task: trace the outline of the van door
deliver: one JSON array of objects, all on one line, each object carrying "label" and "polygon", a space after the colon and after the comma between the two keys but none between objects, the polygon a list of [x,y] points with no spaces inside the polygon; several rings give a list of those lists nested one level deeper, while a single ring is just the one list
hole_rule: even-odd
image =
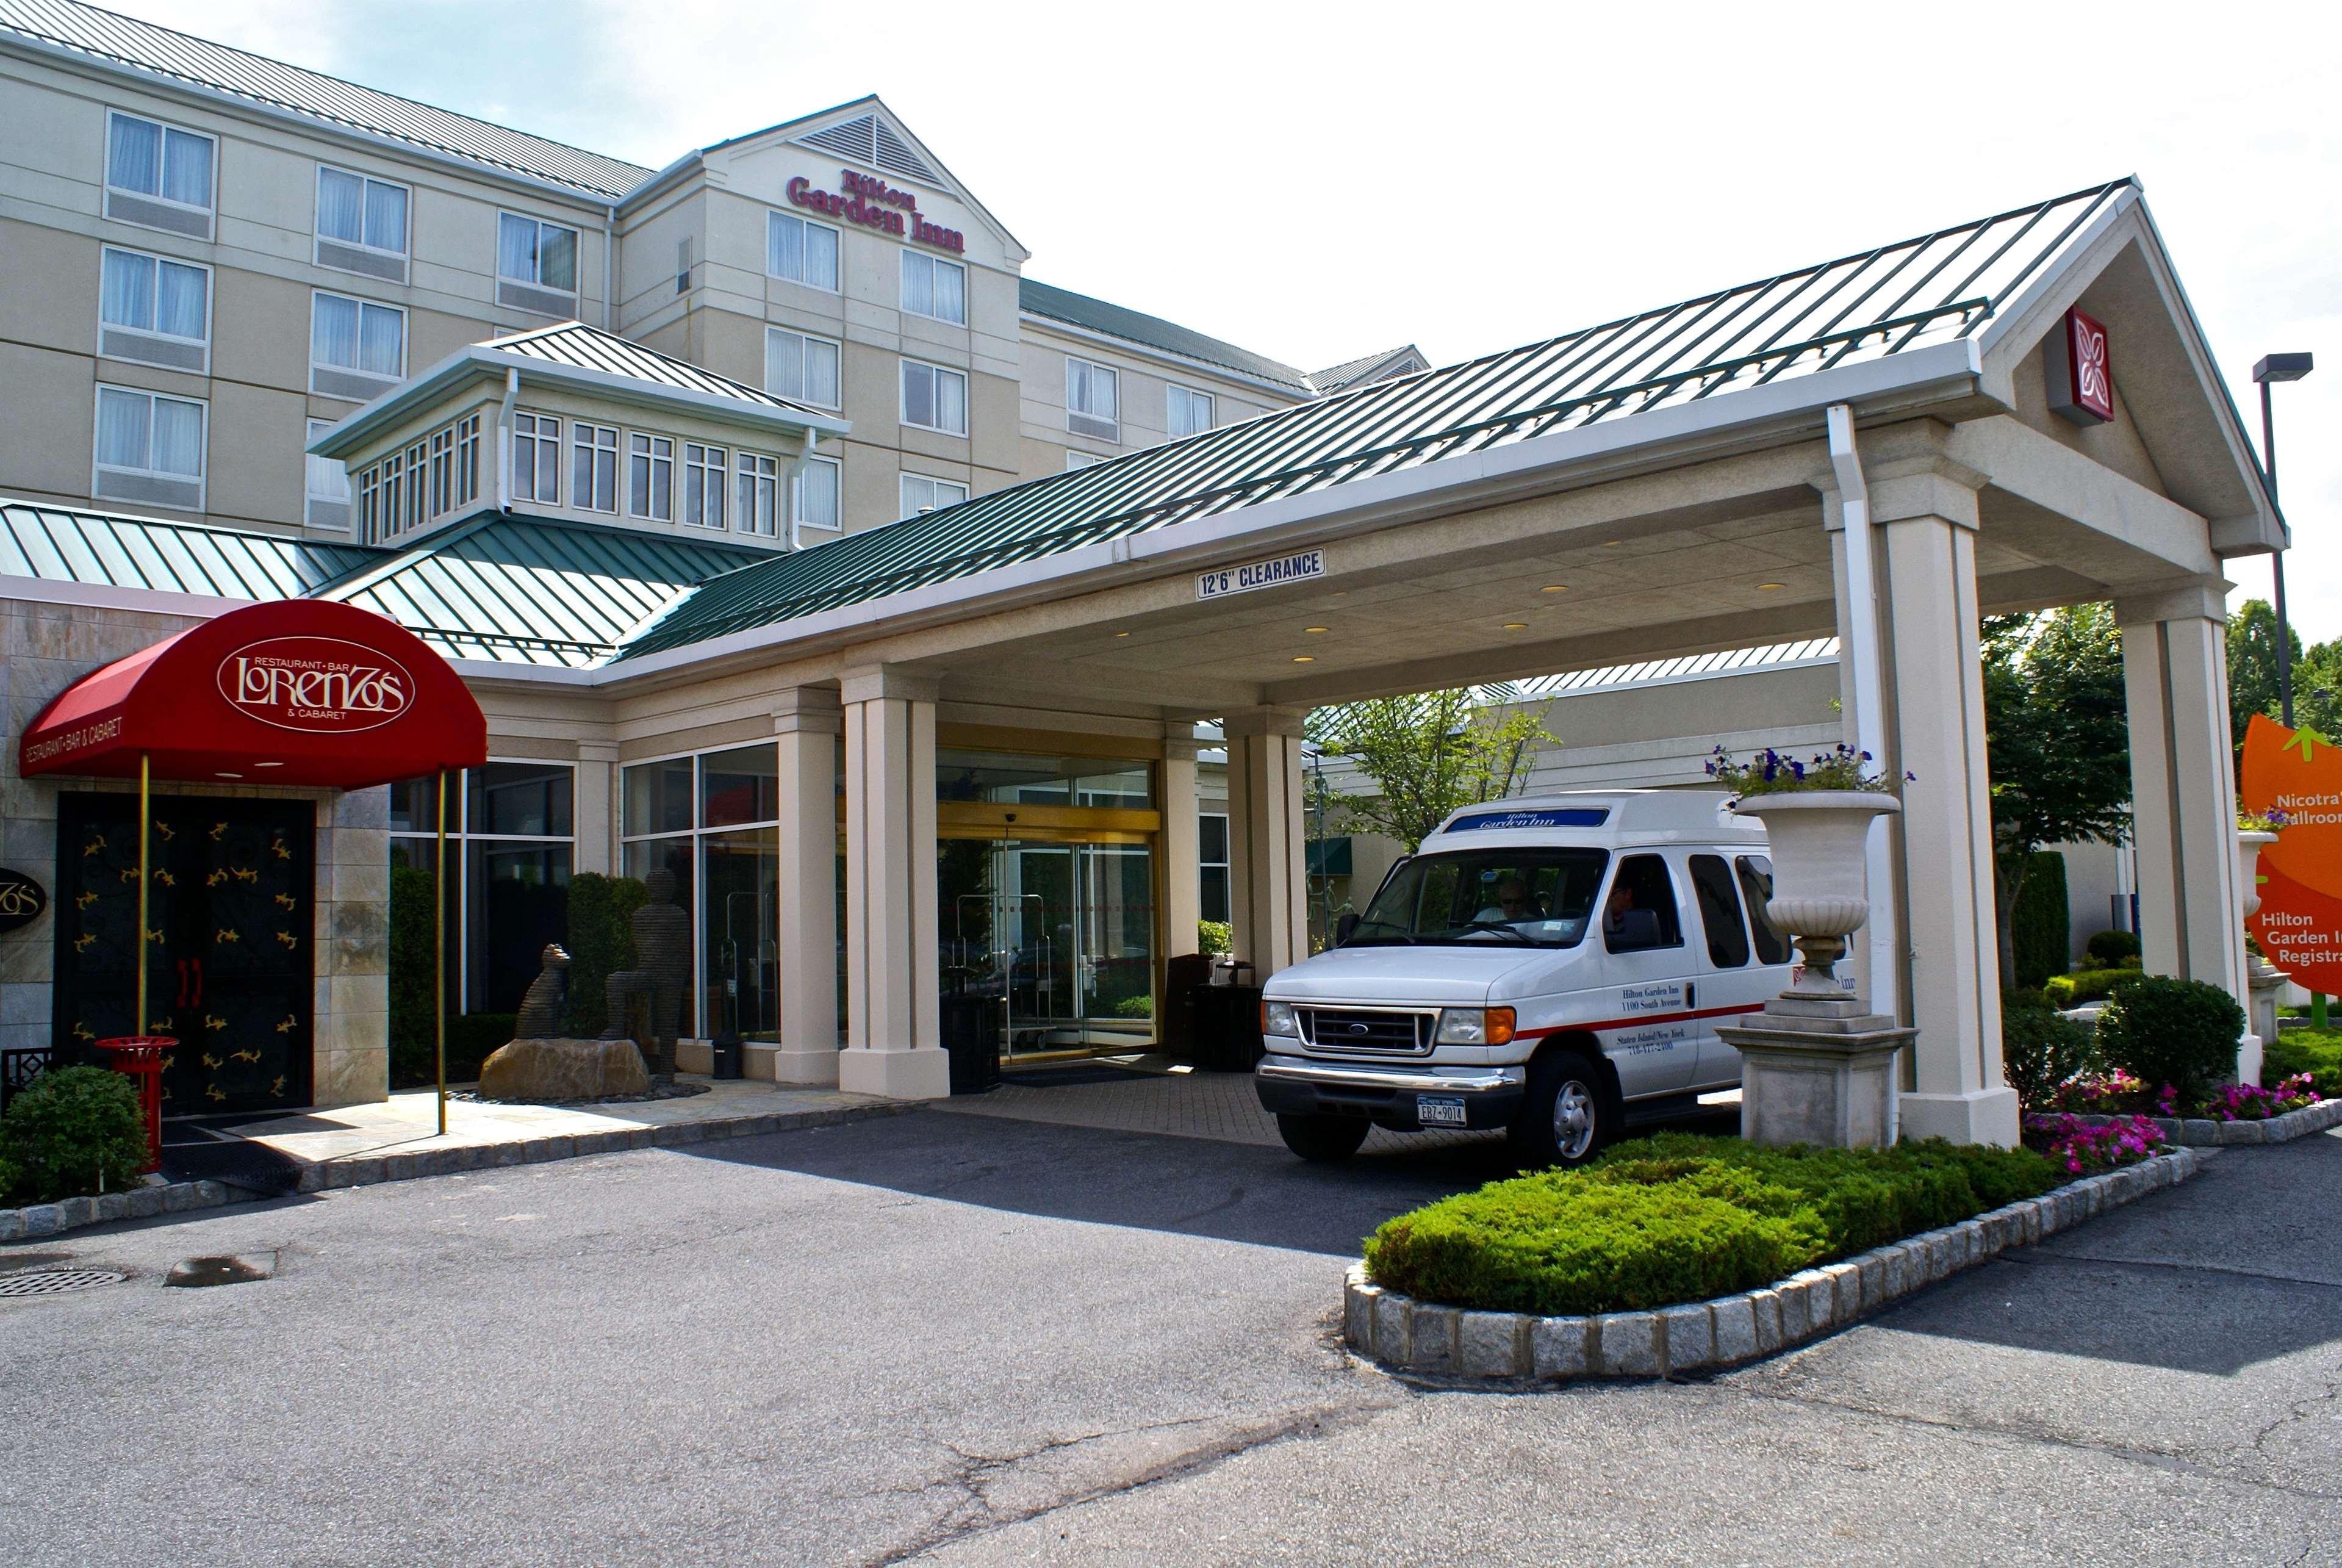
[{"label": "van door", "polygon": [[1723,853],[1694,852],[1687,860],[1704,940],[1704,976],[1697,999],[1699,1012],[1699,1057],[1695,1083],[1703,1089],[1732,1085],[1740,1080],[1739,1052],[1718,1036],[1716,1028],[1762,1006],[1769,994],[1780,988],[1757,962],[1734,869]]},{"label": "van door", "polygon": [[1691,1085],[1699,1060],[1698,1027],[1689,1015],[1696,970],[1686,942],[1677,873],[1659,852],[1633,852],[1619,856],[1602,903],[1601,937],[1606,951],[1604,969],[1609,1003],[1603,1009],[1611,1024],[1596,1032],[1619,1077],[1623,1095],[1629,1100],[1685,1091]]}]

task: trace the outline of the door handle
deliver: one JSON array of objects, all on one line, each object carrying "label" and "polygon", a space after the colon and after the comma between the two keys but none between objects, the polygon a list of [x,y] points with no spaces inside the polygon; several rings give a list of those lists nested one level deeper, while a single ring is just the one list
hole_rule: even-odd
[{"label": "door handle", "polygon": [[1696,1010],[1697,1005],[1696,997],[1696,981],[1686,981],[1686,1008]]}]

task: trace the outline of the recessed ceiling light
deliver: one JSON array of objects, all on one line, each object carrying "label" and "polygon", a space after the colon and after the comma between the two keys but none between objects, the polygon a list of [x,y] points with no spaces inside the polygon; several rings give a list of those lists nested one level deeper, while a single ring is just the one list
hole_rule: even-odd
[{"label": "recessed ceiling light", "polygon": [[241,779],[242,773],[222,771],[215,774],[218,778],[227,779]]},{"label": "recessed ceiling light", "polygon": [[1562,584],[1546,585],[1540,591],[1546,593],[1554,593],[1567,591],[1567,585]]},{"label": "recessed ceiling light", "polygon": [[1612,539],[1604,542],[1603,548],[1616,548],[1621,545],[1623,541],[1616,539]]},{"label": "recessed ceiling light", "polygon": [[285,765],[280,761],[261,761],[252,765],[255,769],[277,768]]},{"label": "recessed ceiling light", "polygon": [[1511,623],[1504,623],[1504,629],[1526,629],[1527,623],[1513,622]]},{"label": "recessed ceiling light", "polygon": [[1292,661],[1296,663],[1314,662],[1314,656],[1302,655],[1293,657]]},{"label": "recessed ceiling light", "polygon": [[1323,626],[1310,626],[1304,628],[1305,632],[1315,634],[1329,632],[1330,628]]},{"label": "recessed ceiling light", "polygon": [[1776,590],[1782,589],[1786,585],[1777,582],[1765,582],[1758,585],[1759,590]]},{"label": "recessed ceiling light", "polygon": [[1127,638],[1131,634],[1128,630],[1123,630],[1114,634],[1116,638]]}]

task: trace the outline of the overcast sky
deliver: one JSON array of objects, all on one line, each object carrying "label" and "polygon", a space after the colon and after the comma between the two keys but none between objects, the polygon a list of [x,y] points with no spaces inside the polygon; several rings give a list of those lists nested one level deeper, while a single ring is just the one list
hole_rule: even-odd
[{"label": "overcast sky", "polygon": [[[876,91],[1032,252],[1028,275],[1174,319],[1308,369],[1410,340],[1446,364],[2125,175],[2137,174],[2248,425],[2258,431],[2252,362],[2271,350],[2312,350],[2319,371],[2278,391],[2279,472],[2297,543],[2287,568],[2294,620],[2307,639],[2342,637],[2342,122],[2337,25],[2310,6],[2110,5],[1098,5],[716,4],[714,0],[112,0],[119,10],[656,167],[695,147]],[[2266,559],[2230,562],[2241,596],[2267,594]]]}]

